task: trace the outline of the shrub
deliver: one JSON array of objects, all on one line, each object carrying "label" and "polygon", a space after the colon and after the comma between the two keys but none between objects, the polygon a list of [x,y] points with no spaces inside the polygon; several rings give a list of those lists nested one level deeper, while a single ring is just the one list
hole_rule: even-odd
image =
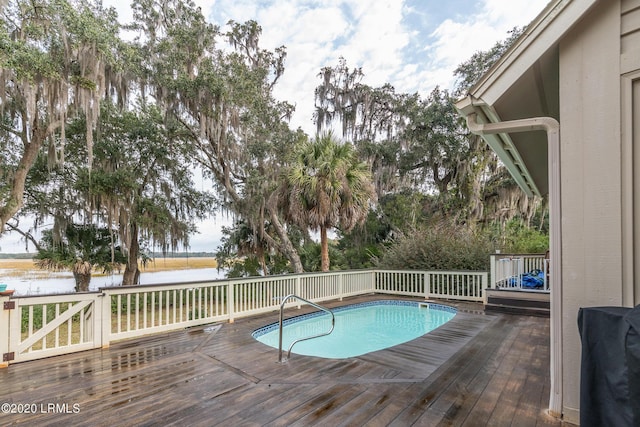
[{"label": "shrub", "polygon": [[549,236],[533,228],[526,227],[522,221],[514,219],[507,223],[501,237],[502,243],[501,248],[504,253],[520,253],[524,254],[539,253],[544,253],[549,247]]},{"label": "shrub", "polygon": [[462,270],[485,271],[489,269],[489,256],[494,249],[490,239],[485,234],[476,233],[469,229],[449,224],[442,224],[416,230],[412,233],[397,238],[387,250],[380,261],[379,267],[389,269],[444,270]]}]

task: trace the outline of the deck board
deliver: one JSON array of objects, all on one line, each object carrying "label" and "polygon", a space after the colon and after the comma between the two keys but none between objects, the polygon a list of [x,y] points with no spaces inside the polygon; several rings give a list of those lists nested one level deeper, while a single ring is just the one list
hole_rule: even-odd
[{"label": "deck board", "polygon": [[[133,339],[113,344],[110,348],[15,364],[0,371],[0,402],[45,405],[49,403],[78,404],[79,413],[0,414],[0,425],[171,425],[210,426],[214,425],[273,426],[343,425],[444,426],[557,426],[566,425],[546,414],[549,392],[549,319],[505,314],[483,314],[474,303],[450,303],[461,310],[452,321],[422,337],[395,347],[348,359],[334,360],[295,355],[285,364],[277,363],[277,351],[258,342],[250,336],[253,330],[277,320],[277,314],[268,314],[224,324],[215,332],[205,332],[203,327]],[[373,295],[328,303],[332,306],[393,297]],[[295,315],[310,311],[305,307],[289,311],[286,315]]]}]

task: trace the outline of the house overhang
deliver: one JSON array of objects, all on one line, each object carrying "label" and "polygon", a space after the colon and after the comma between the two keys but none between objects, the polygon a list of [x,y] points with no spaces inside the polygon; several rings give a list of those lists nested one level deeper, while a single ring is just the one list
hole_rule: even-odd
[{"label": "house overhang", "polygon": [[[560,122],[559,111],[559,46],[562,38],[598,0],[552,0],[540,14],[529,24],[524,32],[508,50],[468,92],[466,97],[456,102],[456,107],[464,118],[475,113],[477,123],[495,123],[539,117],[550,117]],[[546,195],[549,190],[548,147],[545,132],[523,132],[481,136],[498,156],[517,183],[527,195]]]},{"label": "house overhang", "polygon": [[[520,133],[516,134],[501,133],[497,134],[486,134],[481,136],[497,155],[510,173],[515,181],[528,196],[540,196],[544,193],[539,189],[547,190],[547,182],[536,182],[531,172],[531,165],[526,163],[519,150],[513,138],[517,141],[522,139],[523,134]],[[475,113],[475,121],[480,124],[500,123],[504,121],[494,109],[469,95],[468,97],[458,102],[456,106],[466,118]],[[546,153],[546,144],[544,147],[538,147]],[[545,167],[541,164],[536,166],[539,168]]]}]

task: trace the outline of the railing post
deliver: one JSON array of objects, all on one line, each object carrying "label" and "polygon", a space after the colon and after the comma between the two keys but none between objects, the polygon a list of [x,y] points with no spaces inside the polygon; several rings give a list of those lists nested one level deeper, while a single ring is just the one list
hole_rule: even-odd
[{"label": "railing post", "polygon": [[229,281],[227,285],[227,310],[229,318],[229,323],[233,323],[235,319],[234,306],[235,305],[234,298],[234,285],[232,281]]},{"label": "railing post", "polygon": [[0,356],[3,356],[0,360],[0,368],[7,368],[9,365],[9,349],[11,324],[10,319],[10,311],[8,303],[10,303],[8,296],[0,296]]},{"label": "railing post", "polygon": [[550,288],[549,283],[549,260],[545,258],[543,261],[543,271],[544,277],[543,282],[544,284],[543,289],[548,292]]},{"label": "railing post", "polygon": [[424,283],[424,295],[426,301],[430,298],[430,291],[431,273],[429,272],[425,272],[423,273],[424,279],[423,277]]},{"label": "railing post", "polygon": [[99,323],[100,336],[99,338],[101,346],[104,349],[109,348],[110,344],[111,326],[112,313],[111,308],[111,296],[102,289],[101,292],[96,299],[96,310],[99,305],[99,316],[100,318]]},{"label": "railing post", "polygon": [[378,270],[374,270],[372,275],[371,286],[371,291],[375,293],[377,290],[377,280],[379,272]]},{"label": "railing post", "polygon": [[341,271],[338,275],[338,287],[339,301],[343,301],[343,297],[344,293],[343,288],[343,281],[344,273],[342,272]]},{"label": "railing post", "polygon": [[488,274],[484,271],[481,276],[481,284],[480,289],[481,295],[483,299],[483,304],[486,305],[488,301],[486,289],[488,288]]},{"label": "railing post", "polygon": [[490,285],[487,280],[486,287],[491,289],[496,288],[497,272],[497,258],[495,254],[491,254],[490,257],[490,277],[492,282]]},{"label": "railing post", "polygon": [[375,293],[376,289],[376,283],[378,271],[376,270],[372,270],[371,274],[370,285],[370,291],[374,293]]}]

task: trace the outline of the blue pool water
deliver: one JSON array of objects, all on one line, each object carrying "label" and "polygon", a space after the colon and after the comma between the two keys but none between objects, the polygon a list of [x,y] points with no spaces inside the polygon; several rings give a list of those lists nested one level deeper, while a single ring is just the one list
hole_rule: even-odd
[{"label": "blue pool water", "polygon": [[[335,330],[329,335],[296,343],[291,352],[297,354],[336,359],[353,357],[390,347],[412,340],[429,332],[452,319],[456,313],[455,308],[437,304],[429,304],[406,301],[384,300],[341,307],[333,310],[335,317]],[[283,351],[286,352],[293,341],[297,339],[323,333],[330,329],[331,318],[329,314],[320,311],[284,320]],[[253,332],[253,337],[259,341],[277,349],[279,337],[279,324],[275,323],[261,328]]]}]

